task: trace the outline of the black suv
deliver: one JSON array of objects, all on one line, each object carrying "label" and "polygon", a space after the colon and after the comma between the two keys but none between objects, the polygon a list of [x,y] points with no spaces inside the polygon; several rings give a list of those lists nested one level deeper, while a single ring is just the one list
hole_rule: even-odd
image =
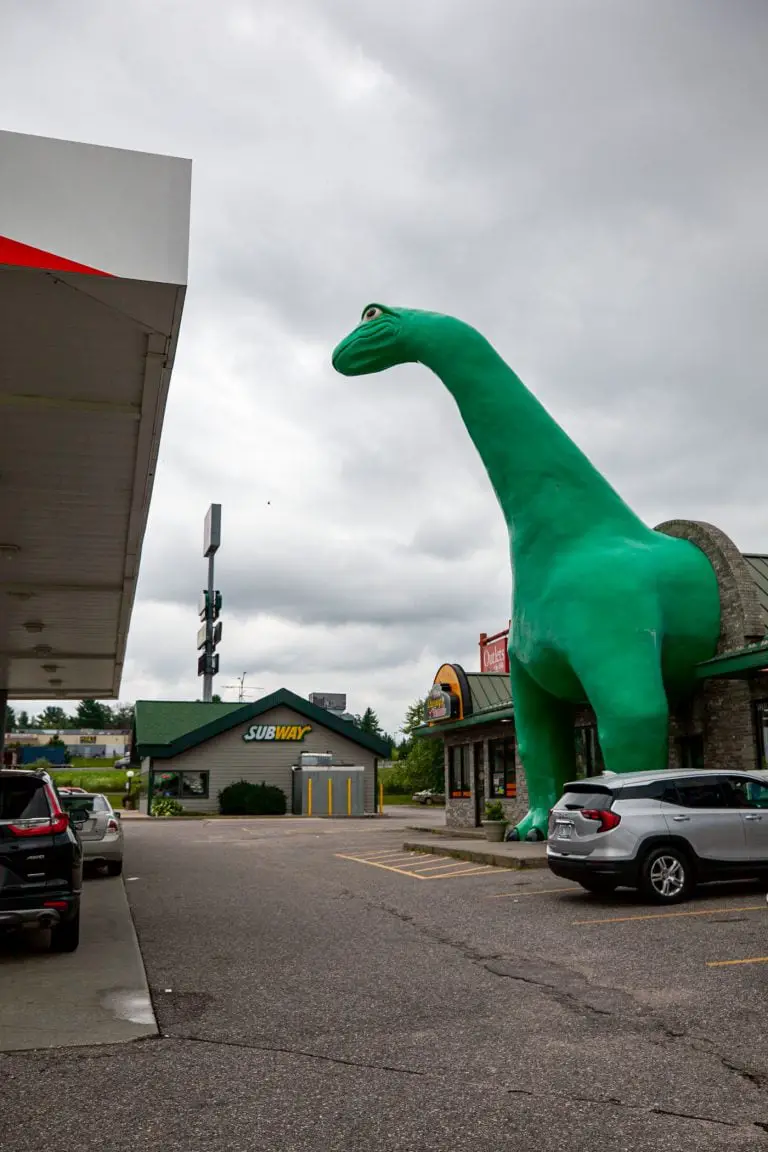
[{"label": "black suv", "polygon": [[83,871],[83,849],[76,830],[79,813],[63,811],[51,777],[43,771],[0,770],[0,931],[34,928],[51,928],[51,951],[74,952],[79,944],[80,903]]}]

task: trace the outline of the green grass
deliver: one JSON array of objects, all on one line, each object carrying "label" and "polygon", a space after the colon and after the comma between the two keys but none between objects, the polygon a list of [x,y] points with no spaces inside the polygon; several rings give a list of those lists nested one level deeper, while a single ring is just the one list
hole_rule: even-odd
[{"label": "green grass", "polygon": [[[50,770],[51,777],[58,786],[75,786],[84,788],[91,792],[108,793],[123,792],[127,778],[124,770],[80,770],[67,768]],[[134,776],[134,782],[138,777]]]},{"label": "green grass", "polygon": [[99,758],[93,758],[73,757],[70,764],[66,768],[96,770],[105,768],[110,769],[113,767],[115,760],[121,757]]}]

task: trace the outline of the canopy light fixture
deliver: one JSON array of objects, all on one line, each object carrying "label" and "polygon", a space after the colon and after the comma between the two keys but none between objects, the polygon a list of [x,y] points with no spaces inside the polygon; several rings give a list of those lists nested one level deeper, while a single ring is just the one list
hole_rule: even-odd
[{"label": "canopy light fixture", "polygon": [[11,558],[15,557],[21,550],[18,545],[11,543],[0,543],[0,557]]},{"label": "canopy light fixture", "polygon": [[21,601],[27,601],[33,598],[35,594],[33,592],[21,590],[8,589],[6,591],[6,595],[14,599]]},{"label": "canopy light fixture", "polygon": [[44,664],[42,666],[43,670],[49,673],[54,673],[58,671],[60,667],[58,664]]},{"label": "canopy light fixture", "polygon": [[24,629],[31,633],[39,633],[44,630],[45,626],[41,621],[31,620],[23,623]]},{"label": "canopy light fixture", "polygon": [[62,684],[63,680],[59,678],[53,678],[48,680],[51,686],[58,686]]},{"label": "canopy light fixture", "polygon": [[53,651],[52,647],[48,645],[38,645],[33,648],[33,654],[39,657],[45,657],[51,655]]}]

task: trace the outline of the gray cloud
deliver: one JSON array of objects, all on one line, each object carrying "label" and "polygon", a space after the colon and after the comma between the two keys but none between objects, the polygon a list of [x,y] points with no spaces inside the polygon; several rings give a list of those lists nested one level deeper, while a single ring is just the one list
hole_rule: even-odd
[{"label": "gray cloud", "polygon": [[122,695],[194,695],[194,605],[203,574],[200,521],[211,499],[224,503],[224,540],[218,569],[228,602],[222,684],[248,663],[259,685],[353,690],[356,711],[372,701],[392,728],[443,658],[474,662],[477,632],[502,626],[509,614],[505,532],[487,479],[450,398],[437,380],[416,366],[356,381],[332,373],[329,352],[371,298],[456,313],[479,326],[628,501],[651,523],[678,515],[714,520],[747,549],[768,549],[768,514],[754,495],[761,490],[768,334],[764,209],[768,160],[763,146],[768,8],[743,0],[648,5],[644,0],[426,0],[397,7],[338,0],[264,2],[141,0],[123,7],[83,0],[50,0],[44,8],[8,0],[0,96],[9,128],[194,157],[190,286]]}]

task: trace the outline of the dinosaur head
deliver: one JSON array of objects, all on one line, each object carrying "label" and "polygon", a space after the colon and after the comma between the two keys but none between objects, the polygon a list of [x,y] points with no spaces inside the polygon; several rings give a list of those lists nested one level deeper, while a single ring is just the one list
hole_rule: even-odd
[{"label": "dinosaur head", "polygon": [[363,311],[360,323],[338,344],[333,353],[332,360],[334,368],[343,375],[352,376],[374,373],[415,359],[410,335],[413,319],[417,314],[408,310],[392,308],[376,303],[367,305]]}]

